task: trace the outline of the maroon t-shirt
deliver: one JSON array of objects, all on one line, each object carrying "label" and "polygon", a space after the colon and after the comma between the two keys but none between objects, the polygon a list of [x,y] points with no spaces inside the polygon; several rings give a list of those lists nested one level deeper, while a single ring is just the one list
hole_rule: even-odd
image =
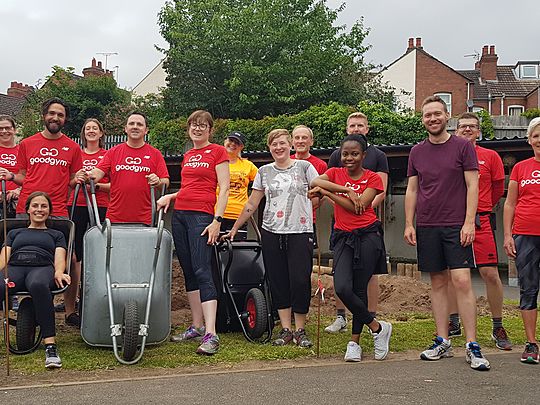
[{"label": "maroon t-shirt", "polygon": [[466,212],[466,198],[467,190],[464,175],[464,171],[478,170],[478,163],[474,146],[467,140],[452,135],[444,144],[433,144],[427,139],[414,146],[411,150],[408,163],[408,176],[418,176],[418,188],[416,212],[416,226],[460,226],[464,223]]}]

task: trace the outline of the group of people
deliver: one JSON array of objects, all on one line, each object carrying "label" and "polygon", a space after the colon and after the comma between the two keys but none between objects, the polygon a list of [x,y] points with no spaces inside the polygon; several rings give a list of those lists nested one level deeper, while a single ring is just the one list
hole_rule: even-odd
[{"label": "group of people", "polygon": [[[187,133],[194,146],[182,158],[180,191],[160,197],[156,205],[166,211],[173,205],[172,232],[177,255],[182,268],[192,318],[190,326],[180,334],[170,336],[173,342],[197,342],[196,353],[210,355],[218,353],[220,342],[216,332],[217,292],[212,275],[212,246],[221,238],[246,239],[246,224],[263,199],[261,245],[274,308],[278,312],[281,328],[272,344],[311,347],[312,343],[305,329],[310,303],[313,248],[317,248],[315,209],[324,203],[333,205],[334,221],[331,239],[337,317],[325,330],[334,333],[347,331],[346,308],[352,313],[352,333],[345,352],[345,361],[361,361],[360,334],[365,324],[373,337],[376,360],[387,358],[393,325],[377,318],[378,285],[376,275],[387,273],[383,229],[375,209],[385,200],[389,169],[385,154],[368,142],[368,117],[358,112],[348,116],[345,137],[327,164],[309,153],[314,140],[311,128],[301,125],[292,130],[274,129],[266,137],[273,162],[259,168],[241,155],[246,141],[244,135],[236,131],[229,134],[222,145],[211,143],[215,124],[209,111],[197,110],[187,118]],[[87,119],[81,131],[82,149],[60,131],[69,117],[69,107],[60,99],[50,99],[42,105],[45,130],[14,145],[15,123],[11,117],[0,116],[0,178],[8,182],[7,202],[18,198],[16,216],[30,218],[28,230],[9,233],[4,249],[8,249],[9,265],[9,279],[17,280],[10,293],[27,288],[33,296],[46,348],[46,367],[62,367],[55,343],[54,312],[50,287],[69,285],[64,297],[67,324],[81,324],[75,308],[83,256],[82,240],[89,221],[85,198],[81,194],[74,203],[73,217],[76,227],[74,258],[66,258],[66,240],[45,225],[50,215],[66,218],[76,184],[84,185],[90,178],[96,182],[99,215],[115,222],[151,223],[150,188],[169,184],[169,175],[162,154],[144,141],[149,128],[144,113],[130,113],[125,124],[126,142],[104,151],[104,127],[94,118]],[[499,350],[510,350],[513,346],[502,324],[502,284],[498,275],[493,209],[504,193],[504,166],[496,153],[476,145],[480,124],[477,115],[468,112],[459,117],[456,136],[447,132],[448,111],[444,101],[435,95],[423,101],[422,118],[429,137],[411,149],[405,205],[405,242],[417,247],[419,269],[430,274],[432,289],[432,308],[437,330],[433,345],[420,355],[426,361],[452,356],[451,337],[460,336],[462,320],[466,337],[466,359],[474,370],[489,370],[490,366],[476,341],[476,305],[469,269],[478,267],[485,284],[493,320],[493,337]],[[511,174],[505,209],[505,251],[515,258],[520,278],[522,314],[528,341],[521,361],[538,363],[538,345],[535,337],[540,256],[540,225],[533,212],[540,176],[540,119],[532,120],[527,135],[536,157],[517,164]],[[47,257],[42,267],[16,261],[20,247],[38,246],[33,253]],[[73,260],[71,276],[64,274],[66,260]],[[36,242],[37,230],[50,236]]]}]

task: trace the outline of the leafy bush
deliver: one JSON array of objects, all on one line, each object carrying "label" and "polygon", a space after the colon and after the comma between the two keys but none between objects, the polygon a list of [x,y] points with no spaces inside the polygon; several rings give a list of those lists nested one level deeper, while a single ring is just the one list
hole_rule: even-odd
[{"label": "leafy bush", "polygon": [[540,108],[532,108],[528,109],[520,115],[527,117],[525,118],[532,119],[538,117],[540,117]]},{"label": "leafy bush", "polygon": [[481,120],[480,129],[482,134],[482,138],[485,139],[493,139],[494,137],[494,129],[492,120],[490,114],[485,110],[483,109],[477,112],[477,114]]}]

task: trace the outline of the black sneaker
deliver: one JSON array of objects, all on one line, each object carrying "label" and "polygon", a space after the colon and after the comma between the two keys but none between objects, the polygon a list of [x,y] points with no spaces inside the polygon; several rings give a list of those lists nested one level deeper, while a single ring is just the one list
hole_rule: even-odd
[{"label": "black sneaker", "polygon": [[57,352],[57,349],[56,344],[47,344],[45,348],[45,367],[48,368],[60,368],[62,367],[62,363],[60,357]]},{"label": "black sneaker", "polygon": [[304,329],[299,329],[293,333],[293,341],[296,345],[300,347],[307,348],[311,347],[313,344],[308,337]]},{"label": "black sneaker", "polygon": [[274,340],[273,345],[276,346],[282,346],[286,345],[293,340],[293,334],[289,329],[285,328],[286,329],[282,329],[277,338]]},{"label": "black sneaker", "polygon": [[460,337],[462,336],[462,332],[460,324],[455,325],[450,322],[448,328],[448,336],[449,338],[456,337]]},{"label": "black sneaker", "polygon": [[[65,306],[64,302],[62,302],[54,306],[54,308],[55,312],[60,313],[65,312]],[[79,301],[78,299],[75,303],[75,311],[78,311],[79,309]]]},{"label": "black sneaker", "polygon": [[81,324],[80,316],[76,313],[73,313],[65,317],[65,323],[66,325],[75,327],[80,328]]}]

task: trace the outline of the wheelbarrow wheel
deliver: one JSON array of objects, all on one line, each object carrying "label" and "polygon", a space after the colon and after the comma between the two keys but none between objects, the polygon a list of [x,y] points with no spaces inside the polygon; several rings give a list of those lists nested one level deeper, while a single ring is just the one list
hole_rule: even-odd
[{"label": "wheelbarrow wheel", "polygon": [[16,342],[17,350],[24,352],[32,351],[35,345],[36,337],[36,326],[37,328],[35,310],[32,298],[28,297],[23,299],[20,303],[17,313],[16,330]]},{"label": "wheelbarrow wheel", "polygon": [[265,296],[261,290],[257,288],[253,288],[248,291],[245,300],[245,312],[247,312],[247,317],[244,318],[244,325],[249,336],[253,339],[259,339],[267,329],[268,316]]},{"label": "wheelbarrow wheel", "polygon": [[136,301],[130,300],[124,304],[123,315],[123,331],[122,354],[123,359],[127,361],[132,361],[137,352],[139,336],[139,328],[138,309]]}]

